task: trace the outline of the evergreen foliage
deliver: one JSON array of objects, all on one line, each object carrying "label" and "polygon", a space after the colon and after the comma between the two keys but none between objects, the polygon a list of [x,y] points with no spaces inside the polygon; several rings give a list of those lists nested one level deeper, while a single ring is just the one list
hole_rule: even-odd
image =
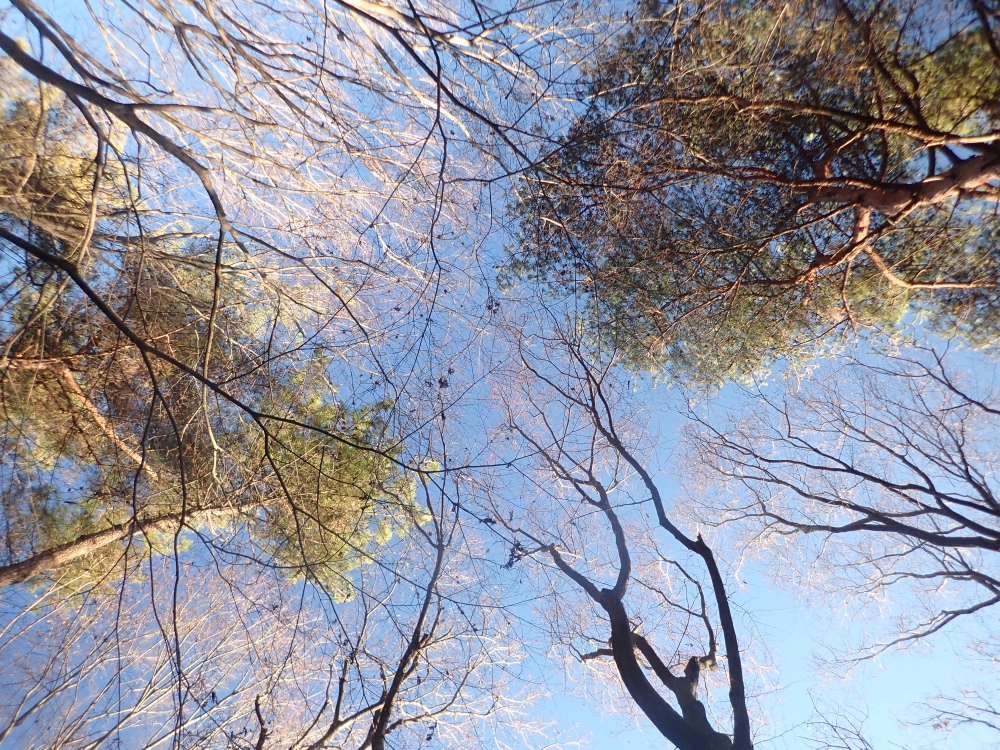
[{"label": "evergreen foliage", "polygon": [[846,329],[894,330],[917,318],[942,331],[959,331],[978,345],[989,345],[1000,332],[1000,254],[994,222],[997,193],[988,182],[1000,172],[1000,60],[991,34],[968,6],[906,0],[875,4],[798,0],[794,2],[707,2],[661,7],[644,2],[628,32],[585,72],[579,93],[584,110],[555,150],[523,180],[516,214],[522,231],[504,274],[543,282],[554,295],[579,294],[586,300],[585,323],[596,339],[627,351],[634,368],[660,369],[700,383],[751,376],[781,356],[807,355],[832,346]]}]

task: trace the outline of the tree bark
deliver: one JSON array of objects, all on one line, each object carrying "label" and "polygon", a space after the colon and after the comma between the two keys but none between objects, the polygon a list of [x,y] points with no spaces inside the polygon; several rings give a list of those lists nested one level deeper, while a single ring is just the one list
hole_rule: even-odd
[{"label": "tree bark", "polygon": [[61,566],[96,552],[137,532],[159,531],[185,521],[194,520],[217,511],[207,509],[184,514],[180,513],[167,514],[144,520],[133,519],[120,524],[116,524],[105,530],[82,535],[71,541],[36,554],[24,560],[0,567],[0,588],[25,581],[33,577],[56,569]]},{"label": "tree bark", "polygon": [[920,205],[933,205],[958,196],[963,192],[979,189],[1000,178],[1000,156],[991,149],[982,154],[961,161],[948,170],[915,183],[894,184],[866,187],[824,187],[813,190],[810,196],[812,202],[817,203],[825,202],[854,204],[890,215],[895,215],[909,208]]},{"label": "tree bark", "polygon": [[663,735],[680,750],[730,750],[734,746],[728,736],[715,732],[707,734],[698,731],[663,698],[648,680],[635,655],[635,651],[630,622],[621,601],[606,589],[602,591],[601,604],[609,616],[611,627],[611,647],[616,666],[626,689],[637,705]]}]

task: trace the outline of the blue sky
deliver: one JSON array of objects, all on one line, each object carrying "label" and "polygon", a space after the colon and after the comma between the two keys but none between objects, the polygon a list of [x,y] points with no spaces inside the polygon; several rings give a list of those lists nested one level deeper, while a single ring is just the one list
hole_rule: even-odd
[{"label": "blue sky", "polygon": [[[822,660],[852,626],[835,601],[819,608],[774,583],[763,565],[751,565],[740,571],[740,586],[731,589],[748,646],[772,664],[761,683],[767,687],[758,695],[762,710],[769,716],[768,731],[775,733],[757,746],[777,750],[803,748],[816,708],[829,714],[843,707],[866,717],[864,727],[874,747],[880,750],[892,748],[948,747],[946,735],[924,728],[900,729],[900,721],[914,716],[913,705],[940,692],[950,692],[979,680],[989,685],[990,672],[980,672],[967,661],[967,651],[958,627],[937,635],[928,642],[888,652],[871,661],[860,663],[848,675],[824,665]],[[590,738],[590,747],[663,747],[663,741],[642,718],[635,727],[615,716],[601,715],[591,704],[573,696],[563,684],[560,667],[549,665],[544,676],[553,686],[553,696],[536,707],[537,714],[567,727],[573,725]],[[663,437],[655,462],[668,468],[680,420],[665,411],[653,428]],[[55,4],[59,20],[73,30],[75,23],[66,23],[83,5],[75,1]],[[988,732],[973,730],[964,737],[969,746],[989,747],[998,745]],[[660,389],[647,392],[651,404],[661,398],[666,402],[675,395]],[[656,478],[670,487],[674,478],[667,469]],[[985,634],[966,633],[971,639]]]}]

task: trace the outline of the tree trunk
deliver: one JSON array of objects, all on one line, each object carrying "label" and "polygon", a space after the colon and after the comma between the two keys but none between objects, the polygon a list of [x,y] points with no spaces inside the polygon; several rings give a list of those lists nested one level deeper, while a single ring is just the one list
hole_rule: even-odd
[{"label": "tree trunk", "polygon": [[82,535],[71,541],[36,554],[24,560],[0,567],[0,589],[12,584],[21,583],[33,577],[56,569],[61,566],[96,552],[127,537],[132,534],[160,530],[176,525],[182,521],[190,521],[210,515],[215,510],[201,510],[184,514],[176,513],[166,514],[143,520],[133,519],[127,522],[113,525],[105,530]]}]

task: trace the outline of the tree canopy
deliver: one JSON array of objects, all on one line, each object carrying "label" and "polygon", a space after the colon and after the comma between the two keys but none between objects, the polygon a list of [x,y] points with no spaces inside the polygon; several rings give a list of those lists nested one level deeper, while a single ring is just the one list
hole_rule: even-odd
[{"label": "tree canopy", "polygon": [[508,265],[511,275],[541,280],[557,294],[577,293],[587,301],[583,318],[596,337],[628,349],[634,367],[661,368],[704,383],[750,376],[781,357],[812,354],[861,329],[894,330],[917,319],[938,332],[959,332],[979,346],[996,341],[1000,266],[993,217],[997,203],[1000,61],[994,29],[982,4],[899,2],[864,4],[807,1],[790,3],[642,3],[627,31],[586,69],[580,92],[583,111],[548,156],[540,160],[520,183],[520,234]]},{"label": "tree canopy", "polygon": [[[622,743],[621,726],[683,750],[929,748],[995,742],[1000,487],[996,486],[1000,261],[995,238],[1000,179],[1000,9],[994,0],[696,0],[580,3],[575,0],[87,0],[7,0],[0,12],[0,747],[271,750],[544,749]],[[866,723],[857,697],[876,658],[889,674]],[[586,703],[575,718],[561,709],[565,692]]]}]

